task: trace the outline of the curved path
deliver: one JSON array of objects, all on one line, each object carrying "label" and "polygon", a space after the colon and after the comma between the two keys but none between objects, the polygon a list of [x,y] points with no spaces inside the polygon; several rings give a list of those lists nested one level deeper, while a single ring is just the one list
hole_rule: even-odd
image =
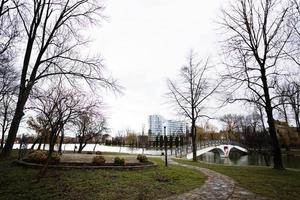
[{"label": "curved path", "polygon": [[191,169],[195,170],[200,171],[206,175],[207,179],[201,187],[179,195],[169,197],[164,200],[211,200],[220,199],[240,200],[258,200],[267,199],[248,191],[245,189],[237,186],[234,180],[229,177],[208,169],[184,164],[178,163],[172,160],[168,160],[169,163],[185,167]]}]

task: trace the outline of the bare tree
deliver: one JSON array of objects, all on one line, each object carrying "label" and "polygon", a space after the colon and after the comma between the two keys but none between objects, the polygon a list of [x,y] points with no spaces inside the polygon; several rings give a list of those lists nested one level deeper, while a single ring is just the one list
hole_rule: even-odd
[{"label": "bare tree", "polygon": [[226,31],[227,37],[225,40],[225,54],[229,62],[227,62],[228,70],[228,74],[224,77],[231,81],[230,83],[233,92],[229,98],[231,101],[246,101],[262,107],[266,113],[269,130],[272,142],[274,161],[274,168],[279,169],[283,168],[280,148],[276,134],[273,112],[278,104],[278,97],[274,90],[274,85],[279,81],[283,79],[288,72],[288,68],[283,65],[283,59],[286,55],[285,50],[289,42],[294,31],[293,25],[289,19],[289,13],[290,5],[288,1],[268,0],[261,0],[257,1],[249,0],[241,0],[233,3],[228,11],[223,10],[223,19],[221,25]]},{"label": "bare tree", "polygon": [[99,138],[108,130],[106,122],[106,120],[103,116],[93,112],[90,110],[91,111],[87,111],[80,114],[77,120],[75,120],[75,124],[78,128],[77,139],[78,137],[79,144],[78,153],[81,153],[83,149],[84,149],[88,142],[90,142],[94,139],[98,139]]},{"label": "bare tree", "polygon": [[191,51],[191,52],[188,58],[188,64],[182,67],[179,75],[180,79],[177,81],[173,81],[168,78],[168,85],[169,91],[168,96],[173,103],[180,109],[180,113],[191,120],[191,132],[192,140],[193,160],[195,161],[198,159],[196,154],[197,149],[196,142],[196,123],[199,118],[208,116],[204,114],[206,100],[215,92],[220,83],[215,85],[211,84],[207,75],[209,67],[207,62],[203,64],[201,61],[197,61],[196,55]]},{"label": "bare tree", "polygon": [[0,68],[0,99],[0,114],[1,138],[1,142],[0,149],[2,149],[3,148],[5,135],[10,126],[14,112],[15,101],[17,93],[16,88],[17,90],[17,74],[9,65],[3,64]]},{"label": "bare tree", "polygon": [[48,155],[46,163],[42,169],[39,174],[38,179],[43,176],[46,170],[50,160],[52,154],[54,150],[54,145],[56,144],[58,137],[65,125],[75,119],[78,115],[80,113],[87,109],[89,109],[82,104],[84,98],[70,90],[65,89],[60,85],[55,87],[51,87],[46,90],[39,89],[34,91],[32,95],[31,104],[31,108],[35,110],[45,120],[47,125],[49,129],[49,148]]},{"label": "bare tree", "polygon": [[225,123],[225,136],[226,140],[228,140],[235,139],[235,135],[238,134],[240,127],[241,129],[242,118],[244,118],[240,115],[234,114],[226,114],[221,117],[220,116],[220,121],[224,123]]},{"label": "bare tree", "polygon": [[19,34],[17,27],[18,24],[16,18],[15,13],[17,5],[12,4],[12,2],[8,0],[1,0],[0,3],[0,105],[1,103],[0,111],[1,117],[0,115],[1,134],[2,136],[0,149],[3,149],[5,135],[10,126],[13,115],[13,109],[15,105],[16,88],[18,78],[17,73],[14,68],[14,63],[16,56],[14,45]]},{"label": "bare tree", "polygon": [[68,80],[72,86],[77,86],[83,83],[77,79],[83,80],[90,86],[101,86],[117,89],[115,81],[110,78],[105,77],[100,58],[87,56],[82,52],[82,48],[88,43],[87,39],[83,37],[83,31],[85,27],[98,21],[101,16],[101,11],[103,7],[98,1],[80,0],[64,0],[60,1],[52,0],[12,0],[16,8],[18,17],[22,26],[21,32],[25,43],[25,48],[21,70],[19,90],[16,108],[11,127],[10,128],[6,144],[1,154],[2,157],[7,157],[10,153],[18,131],[19,125],[24,114],[24,107],[34,86],[38,83],[48,78],[55,76],[60,76]]},{"label": "bare tree", "polygon": [[34,149],[35,146],[38,142],[38,146],[37,149],[40,149],[42,144],[43,144],[43,150],[45,150],[45,146],[48,141],[50,133],[50,128],[48,122],[48,120],[40,114],[34,118],[35,117],[29,117],[29,119],[27,121],[28,127],[33,130],[37,133],[37,136],[31,147],[31,149]]},{"label": "bare tree", "polygon": [[[290,109],[291,108],[292,113],[294,116],[294,118],[296,125],[298,133],[300,133],[300,118],[299,120],[300,114],[300,85],[298,81],[294,80],[289,80],[280,85],[277,85],[277,91],[278,95],[281,95],[281,101],[280,101],[282,109],[285,114],[285,118],[288,119],[287,113],[288,105]],[[285,121],[288,122],[288,120]]]}]

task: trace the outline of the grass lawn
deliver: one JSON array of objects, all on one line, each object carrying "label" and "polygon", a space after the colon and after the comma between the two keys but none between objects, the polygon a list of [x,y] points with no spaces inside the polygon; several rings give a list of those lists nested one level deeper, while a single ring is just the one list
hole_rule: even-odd
[{"label": "grass lawn", "polygon": [[[180,167],[176,166],[170,166],[165,169],[163,161],[158,158],[153,159],[159,166],[155,168],[139,170],[89,170],[71,169],[73,170],[53,169],[49,169],[47,175],[38,183],[33,183],[38,172],[38,169],[33,169],[16,166],[11,162],[16,158],[15,157],[5,160],[0,160],[0,199],[53,199],[77,199],[75,200],[90,199],[108,200],[117,199],[156,199],[165,197],[184,192],[200,186],[204,183],[205,177],[203,174]],[[157,181],[157,174],[169,180],[167,182]]]},{"label": "grass lawn", "polygon": [[291,171],[287,170],[276,170],[269,168],[265,167],[245,166],[229,166],[213,164],[208,164],[201,162],[194,162],[186,160],[176,159],[177,162],[208,168],[212,170],[216,171],[233,178],[239,185],[253,192],[272,199],[289,200],[296,200],[300,199],[300,172]]}]

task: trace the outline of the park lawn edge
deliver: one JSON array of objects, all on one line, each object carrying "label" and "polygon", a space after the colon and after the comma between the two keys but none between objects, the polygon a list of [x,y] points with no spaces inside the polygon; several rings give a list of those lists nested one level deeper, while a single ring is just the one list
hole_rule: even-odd
[{"label": "park lawn edge", "polygon": [[300,196],[300,171],[284,170],[276,170],[272,168],[268,167],[252,166],[232,166],[219,164],[215,164],[202,162],[196,162],[184,159],[172,158],[177,162],[181,163],[200,167],[210,169],[232,178],[236,182],[238,186],[245,188],[252,192],[271,199],[286,200],[298,200]]}]

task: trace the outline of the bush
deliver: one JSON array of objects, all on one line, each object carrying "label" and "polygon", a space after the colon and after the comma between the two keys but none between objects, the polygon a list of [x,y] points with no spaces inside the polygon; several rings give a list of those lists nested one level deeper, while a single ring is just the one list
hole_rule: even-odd
[{"label": "bush", "polygon": [[89,151],[88,150],[87,154],[93,154],[93,152]]},{"label": "bush", "polygon": [[102,152],[100,151],[96,151],[96,155],[102,155]]},{"label": "bush", "polygon": [[102,156],[95,156],[94,158],[93,156],[93,159],[92,163],[96,165],[104,165],[106,161],[104,157]]},{"label": "bush", "polygon": [[[27,160],[29,162],[41,164],[46,162],[48,155],[48,151],[40,150],[32,150],[34,151],[30,151],[28,155]],[[57,152],[53,152],[50,159],[50,162],[57,163],[60,161],[60,157],[61,157],[59,153]]]},{"label": "bush", "polygon": [[119,166],[124,166],[125,164],[125,159],[123,158],[115,157],[114,160],[114,165]]},{"label": "bush", "polygon": [[143,163],[148,161],[148,158],[144,155],[139,154],[138,156],[137,154],[137,160],[140,160],[138,161]]},{"label": "bush", "polygon": [[38,163],[45,163],[45,162],[47,159],[47,153],[46,151],[38,150],[33,150],[35,151],[31,151],[28,155],[27,159],[29,162]]},{"label": "bush", "polygon": [[51,156],[51,160],[49,161],[56,163],[58,163],[59,162],[61,157],[59,153],[57,152],[53,152]]}]

